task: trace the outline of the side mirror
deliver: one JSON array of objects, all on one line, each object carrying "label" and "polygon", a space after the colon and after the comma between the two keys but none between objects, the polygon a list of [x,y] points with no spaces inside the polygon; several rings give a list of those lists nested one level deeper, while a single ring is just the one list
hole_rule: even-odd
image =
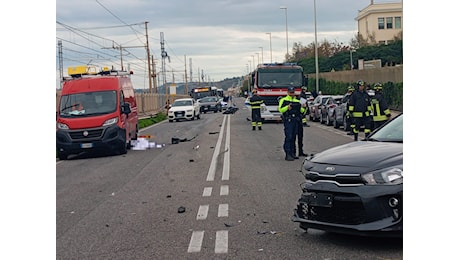
[{"label": "side mirror", "polygon": [[128,103],[123,103],[121,106],[121,113],[125,114],[127,115],[131,113],[130,104]]}]

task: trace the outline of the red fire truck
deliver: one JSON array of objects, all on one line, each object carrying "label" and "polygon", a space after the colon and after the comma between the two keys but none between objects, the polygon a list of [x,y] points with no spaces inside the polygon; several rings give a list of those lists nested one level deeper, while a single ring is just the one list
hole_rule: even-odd
[{"label": "red fire truck", "polygon": [[278,110],[278,101],[280,97],[286,96],[288,87],[294,86],[296,91],[296,95],[300,94],[302,86],[307,86],[308,79],[303,72],[303,68],[295,63],[267,63],[263,64],[259,64],[255,70],[251,74],[251,89],[256,89],[259,95],[264,101],[264,105],[261,106],[261,115],[262,119],[271,121],[273,120],[277,121],[281,120],[281,114]]}]

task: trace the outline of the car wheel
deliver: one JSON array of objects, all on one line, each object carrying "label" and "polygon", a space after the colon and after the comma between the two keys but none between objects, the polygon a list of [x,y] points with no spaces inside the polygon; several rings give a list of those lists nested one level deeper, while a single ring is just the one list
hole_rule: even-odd
[{"label": "car wheel", "polygon": [[62,152],[58,152],[58,156],[59,160],[67,160],[68,155],[66,153]]},{"label": "car wheel", "polygon": [[339,128],[339,125],[337,121],[336,114],[334,114],[333,125],[334,128],[337,129]]},{"label": "car wheel", "polygon": [[193,121],[195,119],[195,115],[194,113],[191,119]]},{"label": "car wheel", "polygon": [[198,120],[199,118],[200,120],[200,114],[199,114],[196,116]]},{"label": "car wheel", "polygon": [[346,132],[350,131],[350,127],[348,119],[347,120],[345,116],[343,120],[343,125],[344,131],[348,131]]},{"label": "car wheel", "polygon": [[173,120],[169,120],[170,123],[174,121]]}]

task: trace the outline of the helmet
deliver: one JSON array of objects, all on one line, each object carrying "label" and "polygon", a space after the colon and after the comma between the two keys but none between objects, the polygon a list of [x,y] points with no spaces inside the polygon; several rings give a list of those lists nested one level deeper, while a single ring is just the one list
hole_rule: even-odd
[{"label": "helmet", "polygon": [[303,86],[302,89],[302,90],[307,91],[307,87]]},{"label": "helmet", "polygon": [[295,88],[293,86],[289,86],[288,88],[288,92],[295,92]]},{"label": "helmet", "polygon": [[365,86],[365,84],[363,80],[358,80],[357,83],[358,88],[360,86]]},{"label": "helmet", "polygon": [[348,85],[348,91],[354,91],[355,88],[354,87],[350,85],[349,87]]},{"label": "helmet", "polygon": [[374,85],[374,90],[382,90],[383,88],[382,84],[381,83],[377,83],[375,84]]}]

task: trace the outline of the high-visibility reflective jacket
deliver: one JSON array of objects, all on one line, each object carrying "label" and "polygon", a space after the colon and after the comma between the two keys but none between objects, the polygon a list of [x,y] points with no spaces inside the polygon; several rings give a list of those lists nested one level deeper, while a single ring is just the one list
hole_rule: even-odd
[{"label": "high-visibility reflective jacket", "polygon": [[376,92],[374,96],[371,99],[371,105],[373,116],[373,121],[384,121],[388,119],[389,115],[391,115],[391,113],[389,109],[386,101],[383,95],[384,94],[380,92]]},{"label": "high-visibility reflective jacket", "polygon": [[[306,109],[305,108],[301,106],[300,100],[295,97],[292,97],[288,95],[279,100],[279,103],[278,108],[279,112],[283,114],[283,118],[296,118],[300,119],[302,114],[303,113],[304,113]],[[289,104],[291,104],[292,109],[290,111],[289,108]]]},{"label": "high-visibility reflective jacket", "polygon": [[260,109],[261,105],[261,104],[265,103],[264,102],[260,96],[256,94],[255,94],[249,99],[249,103],[251,107],[251,109]]},{"label": "high-visibility reflective jacket", "polygon": [[348,105],[348,109],[352,116],[355,117],[369,117],[371,112],[370,97],[366,91],[361,91],[357,90],[355,91],[354,91],[350,98]]}]

